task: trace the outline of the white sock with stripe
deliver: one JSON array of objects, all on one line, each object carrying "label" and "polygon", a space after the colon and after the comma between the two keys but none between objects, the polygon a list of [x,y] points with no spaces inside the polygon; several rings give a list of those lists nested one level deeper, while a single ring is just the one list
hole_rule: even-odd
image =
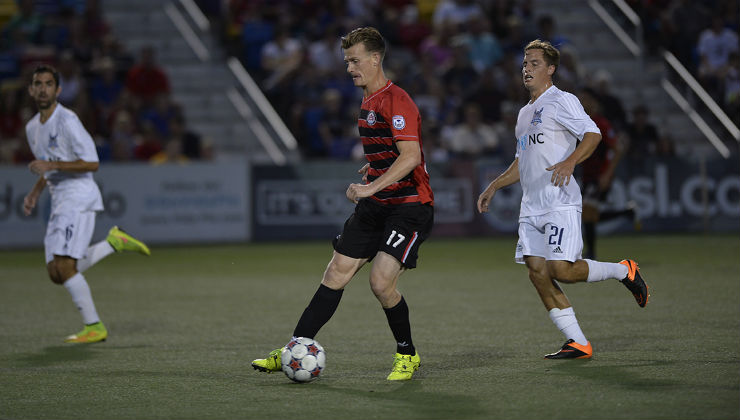
[{"label": "white sock with stripe", "polygon": [[88,247],[86,256],[77,261],[76,267],[79,272],[83,272],[107,256],[115,252],[114,248],[110,244],[106,239]]},{"label": "white sock with stripe", "polygon": [[573,309],[572,306],[564,309],[554,308],[549,311],[550,318],[559,330],[565,335],[567,339],[572,339],[579,344],[587,345],[588,341],[580,328]]},{"label": "white sock with stripe", "polygon": [[93,301],[88,283],[82,274],[79,272],[64,282],[64,286],[70,294],[73,301],[82,315],[83,321],[86,325],[92,324],[100,321]]},{"label": "white sock with stripe", "polygon": [[584,259],[588,266],[589,270],[587,282],[595,282],[610,279],[614,279],[621,280],[627,277],[628,269],[625,265],[617,263],[601,262],[588,259]]}]

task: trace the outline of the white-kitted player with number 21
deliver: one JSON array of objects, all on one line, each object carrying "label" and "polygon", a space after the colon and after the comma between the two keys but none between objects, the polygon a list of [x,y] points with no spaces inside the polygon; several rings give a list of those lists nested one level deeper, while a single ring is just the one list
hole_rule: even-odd
[{"label": "white-kitted player with number 21", "polygon": [[523,191],[518,230],[519,238],[515,253],[516,261],[527,265],[530,278],[553,322],[568,339],[559,351],[544,356],[549,359],[590,358],[593,352],[591,345],[581,330],[570,302],[557,283],[593,282],[616,278],[629,289],[640,306],[644,307],[648,300],[648,288],[641,276],[637,263],[629,258],[615,264],[580,258],[583,245],[581,234],[582,199],[579,186],[572,176],[575,166],[589,157],[601,140],[600,131],[584,110],[577,97],[554,86],[552,78],[559,64],[559,51],[548,42],[536,40],[525,46],[522,70],[523,84],[530,93],[530,101],[520,110],[516,126],[517,153],[514,161],[507,170],[491,182],[479,197],[477,205],[480,212],[486,212],[497,190],[519,181]]}]

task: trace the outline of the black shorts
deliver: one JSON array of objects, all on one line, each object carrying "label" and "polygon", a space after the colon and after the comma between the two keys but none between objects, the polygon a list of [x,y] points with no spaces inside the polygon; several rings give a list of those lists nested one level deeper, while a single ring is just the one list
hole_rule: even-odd
[{"label": "black shorts", "polygon": [[365,258],[372,259],[378,251],[382,251],[395,257],[406,268],[415,268],[418,255],[419,246],[429,235],[433,225],[434,215],[434,210],[432,206],[423,204],[383,205],[376,202],[370,198],[359,200],[354,212],[345,223],[342,233],[333,240],[334,249],[340,254],[353,258]]}]

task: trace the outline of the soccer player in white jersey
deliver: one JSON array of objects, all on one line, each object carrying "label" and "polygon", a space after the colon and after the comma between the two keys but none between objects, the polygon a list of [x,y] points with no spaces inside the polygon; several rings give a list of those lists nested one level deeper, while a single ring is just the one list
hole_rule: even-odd
[{"label": "soccer player in white jersey", "polygon": [[110,229],[107,239],[90,246],[94,229],[96,212],[104,210],[100,191],[91,174],[98,169],[99,164],[94,142],[75,113],[58,103],[57,98],[61,90],[57,71],[52,66],[41,65],[34,70],[28,92],[36,103],[39,111],[26,125],[26,135],[35,159],[29,165],[29,169],[40,177],[24,199],[24,211],[27,216],[32,213],[45,186],[48,185],[51,197],[51,212],[44,241],[47,269],[53,283],[63,285],[67,289],[81,314],[85,325],[81,331],[66,338],[64,342],[81,343],[91,343],[106,340],[108,332],[98,316],[87,281],[82,273],[97,262],[115,251],[136,251],[146,255],[151,254],[147,246],[116,227]]},{"label": "soccer player in white jersey", "polygon": [[591,345],[580,328],[571,304],[557,283],[595,282],[610,279],[618,279],[629,289],[641,308],[648,303],[648,287],[643,280],[636,262],[628,259],[615,263],[600,262],[581,258],[582,245],[581,226],[582,199],[579,186],[572,176],[575,166],[590,156],[601,140],[599,129],[586,113],[577,98],[553,85],[552,77],[559,64],[559,51],[548,42],[534,40],[525,47],[522,68],[523,84],[530,93],[530,100],[519,112],[516,128],[517,152],[513,163],[480,194],[477,205],[479,212],[486,212],[497,190],[519,181],[523,190],[519,221],[519,237],[515,254],[516,262],[525,264],[529,272],[529,276],[553,322],[568,340],[559,351],[544,356],[549,359],[590,358],[593,352]]}]

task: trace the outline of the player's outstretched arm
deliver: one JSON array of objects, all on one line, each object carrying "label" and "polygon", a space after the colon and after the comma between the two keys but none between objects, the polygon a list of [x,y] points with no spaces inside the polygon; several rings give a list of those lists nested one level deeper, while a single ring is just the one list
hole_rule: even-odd
[{"label": "player's outstretched arm", "polygon": [[477,206],[480,213],[488,212],[489,208],[489,205],[497,190],[518,182],[519,180],[518,158],[513,161],[513,162],[506,171],[505,171],[490,183],[486,189],[481,193],[478,199]]}]

